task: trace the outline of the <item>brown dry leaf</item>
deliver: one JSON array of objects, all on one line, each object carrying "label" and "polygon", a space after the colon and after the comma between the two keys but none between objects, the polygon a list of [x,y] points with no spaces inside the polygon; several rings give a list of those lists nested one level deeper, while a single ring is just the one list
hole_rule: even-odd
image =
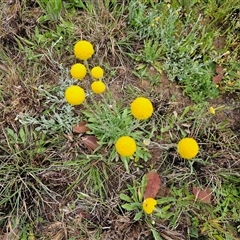
[{"label": "brown dry leaf", "polygon": [[216,73],[219,75],[223,75],[223,67],[219,65],[216,67]]},{"label": "brown dry leaf", "polygon": [[147,182],[144,194],[144,199],[149,198],[155,198],[160,188],[161,184],[161,180],[157,172],[153,171],[152,171],[146,174],[146,180]]},{"label": "brown dry leaf", "polygon": [[223,77],[223,75],[219,74],[213,77],[212,78],[213,83],[214,83],[218,84],[222,79]]},{"label": "brown dry leaf", "polygon": [[79,123],[73,127],[73,132],[78,133],[84,133],[90,130],[86,125],[86,122],[83,121]]},{"label": "brown dry leaf", "polygon": [[193,189],[192,190],[195,197],[201,201],[205,203],[210,203],[211,201],[212,193],[211,195],[211,190],[208,188],[206,188],[203,190],[197,187],[193,186]]},{"label": "brown dry leaf", "polygon": [[86,148],[87,148],[91,151],[95,150],[99,145],[97,142],[97,138],[95,136],[89,135],[85,135],[87,136],[84,136],[81,138],[82,142]]},{"label": "brown dry leaf", "polygon": [[216,71],[217,75],[212,77],[212,81],[217,84],[222,80],[224,74],[223,67],[219,65],[216,67]]}]

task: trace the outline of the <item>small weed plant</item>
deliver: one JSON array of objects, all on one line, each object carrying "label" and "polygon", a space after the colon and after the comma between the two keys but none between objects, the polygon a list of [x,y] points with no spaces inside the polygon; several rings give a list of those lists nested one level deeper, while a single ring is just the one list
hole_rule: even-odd
[{"label": "small weed plant", "polygon": [[[113,98],[111,94],[104,97],[103,101],[99,105],[99,102],[92,102],[92,104],[88,106],[87,110],[83,110],[83,114],[87,120],[90,133],[98,138],[98,142],[100,146],[104,146],[108,148],[111,148],[121,136],[130,136],[135,139],[138,144],[135,155],[131,157],[134,161],[138,162],[140,158],[146,161],[151,157],[151,155],[143,143],[144,139],[149,139],[153,133],[154,129],[154,126],[150,126],[148,122],[141,122],[133,118],[130,109],[122,107],[121,103],[117,103]],[[128,158],[121,156],[127,170],[129,171],[128,162],[129,164]],[[110,161],[114,159],[116,155],[115,149],[113,149],[109,157]]]},{"label": "small weed plant", "polygon": [[31,125],[35,126],[36,131],[40,131],[46,134],[50,135],[54,135],[59,132],[65,133],[64,132],[68,133],[72,131],[72,126],[77,123],[81,121],[81,117],[74,114],[73,107],[67,103],[64,99],[64,92],[67,86],[71,85],[74,81],[68,77],[68,71],[62,68],[62,75],[60,79],[59,85],[52,87],[48,86],[48,89],[44,89],[44,86],[39,86],[36,91],[42,99],[44,107],[47,109],[38,116],[33,116],[28,113],[21,115],[16,116],[22,124],[27,125]]},{"label": "small weed plant", "polygon": [[[130,23],[138,34],[140,38],[144,38],[144,44],[142,49],[137,56],[133,54],[131,56],[138,61],[147,64],[145,67],[138,67],[139,71],[144,73],[136,73],[140,76],[149,78],[147,71],[149,64],[154,67],[160,72],[165,71],[170,81],[177,81],[183,85],[185,93],[195,102],[201,102],[206,99],[218,97],[218,90],[212,80],[214,73],[214,59],[211,59],[208,53],[211,49],[214,37],[213,29],[206,33],[206,28],[201,25],[202,18],[200,14],[196,20],[191,13],[185,16],[183,21],[181,14],[181,8],[168,7],[163,3],[156,4],[154,8],[150,8],[145,4],[140,2],[132,1],[131,6],[132,9],[130,17]],[[136,8],[135,4],[139,4],[139,8]],[[157,82],[150,77],[150,81]]]}]

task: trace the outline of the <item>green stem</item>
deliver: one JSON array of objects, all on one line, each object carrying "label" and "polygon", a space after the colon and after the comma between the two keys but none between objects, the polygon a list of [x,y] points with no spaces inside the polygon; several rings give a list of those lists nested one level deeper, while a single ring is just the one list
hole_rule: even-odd
[{"label": "green stem", "polygon": [[89,75],[91,76],[92,80],[94,80],[94,79],[91,74],[91,73],[88,62],[87,60],[84,60],[84,64],[86,67]]}]

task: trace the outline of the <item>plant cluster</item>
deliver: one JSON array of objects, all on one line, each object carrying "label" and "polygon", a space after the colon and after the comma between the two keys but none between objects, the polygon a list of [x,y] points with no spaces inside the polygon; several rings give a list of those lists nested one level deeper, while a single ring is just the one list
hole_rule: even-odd
[{"label": "plant cluster", "polygon": [[[223,220],[227,218],[234,222],[238,221],[240,212],[238,211],[239,205],[237,202],[233,203],[232,200],[239,195],[235,187],[231,185],[228,188],[225,184],[221,186],[221,191],[216,191],[216,199],[219,203],[215,207],[209,206],[209,199],[211,199],[212,193],[210,190],[202,190],[198,189],[196,194],[190,193],[188,183],[183,184],[182,188],[179,189],[172,185],[168,196],[163,196],[157,199],[149,197],[144,199],[144,192],[146,188],[146,175],[144,175],[140,184],[134,181],[132,185],[128,185],[127,188],[129,194],[121,193],[120,197],[124,202],[122,208],[128,211],[135,213],[134,220],[139,222],[142,218],[147,223],[152,232],[154,239],[161,239],[161,235],[156,228],[155,222],[159,220],[168,222],[168,227],[171,229],[176,229],[181,221],[191,221],[191,224],[188,228],[188,237],[198,238],[205,235],[207,239],[238,239],[233,236],[233,230],[228,223]],[[230,194],[226,195],[226,190]],[[231,228],[226,230],[227,226]],[[201,229],[201,233],[199,233],[199,229]]]},{"label": "plant cluster", "polygon": [[55,86],[49,86],[45,87],[40,85],[36,90],[40,97],[43,103],[43,107],[47,110],[45,110],[38,115],[34,116],[33,114],[27,113],[17,115],[16,119],[18,119],[22,124],[27,125],[35,126],[35,130],[39,132],[43,132],[49,135],[54,135],[58,132],[72,132],[72,124],[77,124],[81,120],[80,117],[75,115],[73,110],[73,106],[67,103],[64,98],[64,91],[69,85],[73,84],[73,80],[68,78],[68,72],[63,67],[61,70],[62,74],[59,80],[59,85]]},{"label": "plant cluster", "polygon": [[[100,146],[108,146],[111,153],[109,157],[110,160],[116,158],[116,152],[123,161],[127,174],[129,171],[129,159],[143,158],[146,162],[150,156],[147,148],[148,144],[144,140],[144,134],[147,135],[145,140],[152,137],[148,130],[148,120],[154,115],[154,109],[152,103],[148,98],[142,96],[134,98],[127,108],[123,108],[112,101],[112,96],[107,93],[99,100],[96,100],[92,97],[90,102],[83,104],[82,119],[86,120],[86,125],[89,129],[89,133],[97,137]],[[127,210],[140,210],[133,219],[140,220],[144,213],[148,216],[153,216],[159,219],[163,218],[166,220],[176,216],[174,213],[170,213],[169,209],[173,207],[176,203],[184,208],[184,204],[188,202],[192,202],[194,196],[188,193],[183,204],[180,200],[179,196],[157,199],[153,196],[145,197],[144,193],[146,185],[146,180],[144,177],[141,187],[141,193],[133,198],[129,198],[126,194],[121,194],[120,199],[129,202],[122,207]],[[87,41],[81,40],[74,47],[74,53],[76,57],[84,62],[84,64],[78,63],[74,64],[70,70],[71,76],[79,82],[83,80],[88,72],[93,79],[93,83],[103,83],[104,87],[97,85],[96,89],[91,85],[92,91],[97,94],[105,92],[106,87],[102,80],[104,72],[102,68],[98,66],[94,67],[90,70],[87,61],[94,53],[94,49],[91,43]],[[85,97],[90,95],[85,93],[84,89],[76,84],[71,84],[76,80],[71,79],[70,85],[61,88],[63,92],[61,96],[71,108],[73,112],[74,106],[80,105],[85,101]],[[188,160],[195,159],[199,151],[199,146],[196,140],[190,137],[185,137],[180,140],[176,146],[176,151],[180,157]],[[152,232],[157,236],[157,232],[155,232],[154,228],[150,223]],[[212,115],[215,110],[211,106],[209,110]],[[191,173],[193,171],[192,162],[190,162]],[[173,219],[172,225],[176,224]]]},{"label": "plant cluster", "polygon": [[[84,64],[79,63],[73,64],[70,70],[70,73],[72,77],[78,80],[83,80],[87,73],[87,71],[89,72],[94,81],[92,82],[91,87],[92,91],[97,94],[100,94],[104,92],[106,88],[105,84],[102,82],[103,74],[104,76],[104,71],[101,67],[97,66],[93,67],[90,71],[89,66],[87,60],[92,57],[93,53],[94,55],[94,50],[93,45],[89,42],[85,40],[79,40],[74,46],[74,55],[75,55],[77,59],[84,61]],[[85,99],[85,94],[84,89],[79,86],[73,85],[67,88],[65,92],[65,98],[68,103],[72,105],[78,105],[82,104]]]},{"label": "plant cluster", "polygon": [[[2,83],[1,94],[3,113],[1,120],[3,133],[0,139],[0,234],[5,239],[33,239],[37,238],[56,239],[64,238],[75,239],[103,239],[111,237],[115,239],[132,237],[129,231],[137,232],[139,238],[170,239],[190,239],[235,240],[239,238],[240,225],[239,180],[239,140],[232,127],[233,106],[238,106],[238,98],[221,103],[201,101],[217,96],[223,89],[236,92],[240,89],[239,72],[239,37],[234,29],[238,21],[234,14],[239,8],[234,0],[222,3],[214,0],[204,2],[196,1],[177,1],[133,0],[127,1],[109,0],[85,1],[37,0],[37,3],[17,2],[9,5],[11,9],[23,5],[18,18],[30,12],[30,6],[37,12],[42,11],[42,15],[23,32],[16,31],[13,44],[14,51],[10,54],[6,41],[0,48],[4,60],[0,65]],[[95,47],[91,42],[84,40],[74,41],[80,30],[83,37],[91,35],[91,41],[100,44]],[[150,80],[150,85],[144,81],[140,83],[127,79],[131,70],[141,80]],[[195,103],[175,92],[179,85]],[[225,45],[215,50],[215,41],[224,36]],[[169,85],[161,89],[161,75]],[[16,116],[14,112],[22,109],[27,112]],[[70,59],[74,61],[68,70],[62,65],[68,65]],[[39,103],[36,109],[32,108],[31,101]],[[30,105],[25,103],[26,95],[29,99]],[[5,9],[9,4],[4,4],[0,9]],[[24,126],[19,127],[18,118]],[[3,22],[3,27],[12,25]],[[57,234],[48,234],[56,229]],[[1,40],[8,39],[8,33]],[[135,61],[128,59],[129,54]],[[18,51],[14,57],[15,47]],[[121,91],[117,83],[121,83]]]},{"label": "plant cluster", "polygon": [[[115,115],[111,113],[110,109],[101,108],[98,103],[94,104],[95,100],[92,98],[92,104],[86,105],[86,111],[82,111],[88,118],[87,120],[89,124],[87,124],[92,134],[97,137],[101,146],[105,143],[108,145],[115,144],[116,151],[121,156],[127,171],[129,171],[128,162],[128,158],[133,156],[134,154],[142,156],[141,146],[136,147],[138,145],[132,137],[139,135],[140,137],[142,134],[140,129],[141,123],[136,123],[129,114],[127,110],[123,110],[122,114],[116,109],[112,109],[116,114],[117,119],[115,119]],[[94,67],[90,71],[87,61],[94,53],[94,49],[91,43],[82,39],[74,45],[74,53],[77,58],[84,61],[84,65],[79,63],[72,66],[70,72],[73,77],[81,81],[85,76],[87,71],[91,74],[92,78],[95,79],[91,85],[91,88],[94,93],[99,94],[103,93],[106,89],[105,85],[101,80],[103,76],[104,72],[102,68],[98,66]],[[152,116],[153,112],[153,106],[150,100],[144,97],[137,97],[130,105],[131,115],[138,120],[146,120]],[[65,92],[65,98],[68,103],[72,105],[79,105],[84,101],[85,97],[84,91],[81,87],[72,85],[67,88]],[[103,96],[103,105],[107,103]],[[106,112],[106,111],[110,113],[106,119]],[[105,117],[98,117],[103,113]],[[148,155],[149,154],[144,154],[146,160]],[[133,132],[137,129],[137,133]],[[138,147],[140,150],[137,150]]]},{"label": "plant cluster", "polygon": [[72,132],[72,126],[77,123],[81,120],[80,116],[76,116],[73,110],[73,106],[82,104],[84,102],[86,95],[85,90],[81,87],[75,84],[76,80],[83,80],[87,73],[87,71],[90,73],[93,79],[91,86],[92,91],[97,94],[100,94],[104,92],[106,88],[105,84],[101,80],[103,77],[104,72],[102,68],[98,66],[93,67],[90,72],[87,61],[93,54],[95,52],[91,43],[87,41],[80,41],[75,44],[74,48],[74,52],[75,56],[81,60],[84,60],[85,65],[80,63],[73,64],[70,70],[71,79],[68,78],[69,73],[65,69],[60,66],[62,74],[59,85],[48,89],[44,89],[43,86],[39,86],[37,89],[44,102],[44,106],[48,109],[40,115],[35,117],[28,113],[22,115],[18,115],[16,119],[19,119],[22,124],[31,124],[36,125],[36,131],[42,131],[48,134],[53,135],[60,131],[61,132]]},{"label": "plant cluster", "polygon": [[[200,14],[197,20],[190,13],[183,18],[181,16],[181,8],[172,7],[163,3],[155,4],[154,7],[149,7],[145,4],[141,2],[131,1],[130,6],[131,10],[130,19],[130,23],[137,33],[139,37],[144,39],[144,44],[138,55],[130,55],[139,62],[140,60],[139,72],[135,71],[138,76],[150,78],[150,81],[157,82],[147,75],[149,64],[155,68],[160,72],[164,71],[170,81],[178,81],[184,87],[184,91],[194,102],[201,102],[207,99],[215,98],[218,94],[218,90],[212,80],[214,73],[214,65],[215,59],[210,57],[209,51],[212,51],[212,47],[214,35],[211,29],[206,35],[206,28],[201,25],[202,18]],[[145,67],[141,65],[145,63]]]},{"label": "plant cluster", "polygon": [[[124,163],[127,172],[129,172],[128,159],[132,157],[136,153],[137,155],[138,143],[134,138],[134,131],[136,130],[141,136],[141,131],[139,131],[140,122],[149,119],[153,115],[154,109],[150,99],[143,97],[136,97],[130,104],[130,113],[139,123],[138,128],[134,127],[133,129],[126,128],[126,119],[129,118],[128,111],[126,108],[121,116],[117,111],[117,117],[119,120],[117,123],[117,128],[113,128],[108,118],[104,120],[100,117],[96,121],[95,119],[104,111],[98,107],[99,103],[95,104],[94,114],[89,114],[88,109],[83,113],[87,116],[90,123],[86,125],[90,130],[90,132],[99,138],[101,144],[106,143],[111,147],[114,143],[116,151],[120,156]],[[195,139],[188,137],[180,140],[177,146],[177,151],[181,157],[189,160],[195,158],[199,151],[199,146]],[[68,88],[80,88],[74,92],[66,90],[65,95],[66,101],[72,105],[77,105],[82,103],[83,99],[82,95],[83,95],[81,88],[77,86],[71,86]],[[85,61],[94,53],[92,46],[89,42],[84,41],[85,46],[80,48],[76,48],[76,44],[74,50],[75,56]],[[147,214],[152,214],[158,202],[152,196],[144,199],[141,205],[142,210]],[[75,76],[80,76],[79,80],[86,75],[86,69],[82,66],[73,72]],[[92,69],[91,72],[94,76],[102,77],[103,71],[100,69]],[[102,136],[106,136],[106,133],[102,131],[106,131],[109,135],[105,140]],[[110,112],[112,111],[108,108],[104,110]],[[107,104],[104,101],[100,104]],[[113,117],[108,116],[111,120]],[[114,133],[109,129],[113,129]],[[139,203],[136,207],[140,207]],[[94,106],[94,99],[92,103]],[[92,73],[95,71],[95,75]]]},{"label": "plant cluster", "polygon": [[[138,140],[142,134],[141,129],[143,129],[141,122],[149,119],[152,115],[154,110],[151,102],[148,98],[142,97],[136,97],[130,104],[130,116],[127,109],[123,111],[122,116],[118,109],[114,109],[116,112],[117,122],[108,106],[105,108],[100,108],[98,103],[94,104],[94,99],[92,103],[93,109],[90,105],[86,105],[87,110],[83,111],[83,114],[88,117],[89,124],[87,124],[91,133],[97,137],[101,146],[105,144],[110,145],[115,144],[116,151],[121,157],[128,172],[129,171],[128,162],[128,158],[132,157],[135,154],[143,159],[147,160],[150,155],[148,154],[144,154],[144,148],[135,141],[134,136]],[[98,66],[94,67],[90,70],[87,60],[94,54],[94,49],[92,44],[85,40],[79,40],[74,46],[74,55],[80,60],[84,61],[84,64],[78,63],[72,65],[70,72],[71,76],[75,79],[82,81],[88,72],[90,73],[93,79],[93,83],[91,84],[91,88],[94,93],[99,94],[104,92],[106,88],[102,80],[104,72],[102,68]],[[64,94],[66,102],[73,106],[79,105],[84,102],[86,95],[84,89],[80,86],[72,84],[65,89],[65,94]],[[179,146],[178,151],[183,158],[190,159],[196,156],[198,149],[194,144],[195,150],[188,150],[192,153],[188,153],[186,149],[189,142],[183,143]],[[39,124],[38,130],[44,130],[43,122],[39,121],[32,117],[25,117],[21,119],[21,123],[30,123]],[[41,118],[42,121],[46,121],[44,114]],[[102,112],[106,117],[99,117]],[[59,122],[62,122],[61,118],[57,115]],[[68,116],[69,112],[62,113]],[[102,105],[107,104],[106,100]],[[106,112],[111,112],[106,116]],[[55,111],[54,106],[51,108]],[[54,124],[55,124],[53,117],[52,120]],[[134,118],[132,120],[131,114]]]}]

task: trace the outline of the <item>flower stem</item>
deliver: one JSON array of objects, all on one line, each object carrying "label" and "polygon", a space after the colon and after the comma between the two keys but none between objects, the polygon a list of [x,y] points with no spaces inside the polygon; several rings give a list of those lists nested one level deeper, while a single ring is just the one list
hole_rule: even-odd
[{"label": "flower stem", "polygon": [[88,62],[87,60],[84,60],[84,64],[86,67],[88,72],[92,79],[93,81],[94,79],[91,74],[91,73]]}]

